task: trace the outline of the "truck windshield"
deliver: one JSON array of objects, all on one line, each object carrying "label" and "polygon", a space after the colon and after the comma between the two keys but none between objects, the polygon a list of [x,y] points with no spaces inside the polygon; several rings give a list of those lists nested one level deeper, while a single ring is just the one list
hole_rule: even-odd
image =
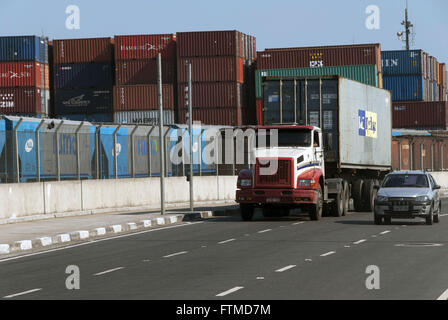
[{"label": "truck windshield", "polygon": [[387,177],[384,182],[382,187],[385,188],[407,188],[405,187],[412,188],[428,188],[428,183],[427,179],[425,175],[419,174],[413,174],[409,175],[401,174],[395,174]]},{"label": "truck windshield", "polygon": [[[311,147],[311,130],[286,130],[282,129],[277,131],[278,133],[278,147]],[[271,147],[275,147],[273,144],[275,143],[274,138],[271,144],[271,137],[273,133],[269,130],[270,131],[261,131],[257,132],[257,147],[264,147],[268,146]]]}]

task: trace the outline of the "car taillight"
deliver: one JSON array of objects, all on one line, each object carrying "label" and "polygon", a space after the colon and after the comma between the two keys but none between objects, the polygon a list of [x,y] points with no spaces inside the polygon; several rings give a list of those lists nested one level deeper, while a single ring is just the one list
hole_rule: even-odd
[{"label": "car taillight", "polygon": [[252,175],[252,171],[251,171],[247,169],[242,169],[244,170],[241,170],[238,176],[238,180],[237,185],[238,188],[245,188],[252,187],[252,182],[253,180]]}]

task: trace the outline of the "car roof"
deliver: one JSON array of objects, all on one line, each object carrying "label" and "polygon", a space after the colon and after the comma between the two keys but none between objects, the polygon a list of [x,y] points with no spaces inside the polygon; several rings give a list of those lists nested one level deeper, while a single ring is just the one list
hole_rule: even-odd
[{"label": "car roof", "polygon": [[428,172],[423,171],[419,170],[410,170],[406,171],[395,171],[390,173],[390,175],[407,174],[413,174],[428,175]]}]

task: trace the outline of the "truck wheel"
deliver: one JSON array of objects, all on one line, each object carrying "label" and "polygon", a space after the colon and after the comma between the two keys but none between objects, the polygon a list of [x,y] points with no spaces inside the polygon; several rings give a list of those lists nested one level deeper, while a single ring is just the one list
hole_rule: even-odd
[{"label": "truck wheel", "polygon": [[290,210],[292,209],[288,208],[282,208],[281,210],[281,214],[284,218],[285,217],[290,215]]},{"label": "truck wheel", "polygon": [[311,220],[316,221],[321,219],[322,215],[323,202],[322,195],[322,189],[320,185],[317,191],[317,199],[316,204],[312,204],[310,207],[310,214],[309,212],[310,218]]},{"label": "truck wheel", "polygon": [[274,216],[274,210],[271,208],[263,208],[262,211],[263,216],[266,218],[270,218]]},{"label": "truck wheel", "polygon": [[355,211],[359,212],[363,211],[363,204],[362,193],[364,185],[364,181],[361,179],[357,179],[353,185],[353,195]]},{"label": "truck wheel", "polygon": [[343,191],[345,195],[344,207],[343,214],[341,215],[345,216],[349,211],[350,195],[350,188],[348,182],[344,180],[343,185]]},{"label": "truck wheel", "polygon": [[337,194],[336,198],[334,200],[331,204],[331,213],[333,217],[340,217],[343,215],[345,199],[345,194],[343,190],[341,193]]},{"label": "truck wheel", "polygon": [[253,217],[254,211],[254,206],[250,204],[240,204],[240,208],[242,219],[245,221],[251,221]]},{"label": "truck wheel", "polygon": [[364,206],[363,206],[364,211],[371,212],[374,210],[374,202],[376,195],[377,191],[374,187],[375,185],[375,181],[373,180],[367,179],[369,180],[365,180],[362,195],[363,202]]},{"label": "truck wheel", "polygon": [[381,225],[382,221],[382,217],[375,214],[374,217],[374,224],[377,225]]}]

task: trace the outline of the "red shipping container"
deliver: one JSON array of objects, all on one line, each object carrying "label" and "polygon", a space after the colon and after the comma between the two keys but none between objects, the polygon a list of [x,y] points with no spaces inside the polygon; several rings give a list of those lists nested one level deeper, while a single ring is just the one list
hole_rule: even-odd
[{"label": "red shipping container", "polygon": [[2,62],[0,65],[0,87],[41,87],[42,82],[40,81],[44,80],[44,68],[42,64],[37,62]]},{"label": "red shipping container", "polygon": [[[158,70],[157,59],[145,59],[143,60],[127,60],[117,61],[115,70],[116,72],[116,85],[127,85],[150,84],[157,84],[158,78]],[[172,60],[161,60],[162,68],[162,83],[167,84],[172,84],[176,82],[177,75],[176,74],[176,63]]]},{"label": "red shipping container", "polygon": [[242,41],[244,40],[241,32],[234,30],[232,31],[213,31],[191,32],[183,32],[177,33],[177,57],[193,57],[216,56],[231,56],[244,57]]},{"label": "red shipping container", "polygon": [[176,35],[172,34],[159,34],[155,35],[135,35],[115,36],[115,60],[122,60],[141,59],[156,58],[158,53],[161,53],[161,57],[164,59],[168,59],[175,60],[176,56]]},{"label": "red shipping container", "polygon": [[29,88],[0,88],[0,113],[5,114],[16,114],[20,113],[33,114],[41,114],[42,110],[42,102],[43,104],[41,93],[42,92],[40,88],[31,87]]},{"label": "red shipping container", "polygon": [[[158,85],[154,84],[149,85],[119,86],[114,87],[114,111],[127,111],[150,110],[155,110],[159,108],[158,103]],[[169,84],[165,84],[162,86],[163,104],[163,109],[170,110],[174,110],[175,103],[173,85]]]},{"label": "red shipping container", "polygon": [[256,110],[257,124],[259,125],[263,125],[263,99],[259,98],[257,99],[256,100]]},{"label": "red shipping container", "polygon": [[433,129],[437,129],[446,130],[448,126],[448,102],[393,102],[393,128],[403,128],[426,129],[428,130]]},{"label": "red shipping container", "polygon": [[[219,82],[215,83],[193,83],[192,88],[192,100],[193,108],[206,108],[233,107],[241,108],[245,107],[245,92],[242,84],[234,82]],[[188,84],[178,84],[178,108],[186,108],[188,99]]]},{"label": "red shipping container", "polygon": [[53,42],[53,54],[54,64],[81,63],[88,63],[92,62],[99,63],[112,63],[113,59],[112,38],[87,38],[85,39],[77,39],[55,40]]},{"label": "red shipping container", "polygon": [[[206,125],[220,125],[237,126],[241,126],[243,117],[241,108],[231,107],[221,107],[219,108],[193,108],[193,121],[198,121]],[[178,110],[178,119],[180,124],[185,124],[187,120],[188,109],[183,108]]]},{"label": "red shipping container", "polygon": [[338,46],[316,47],[290,48],[274,49],[266,49],[265,51],[257,53],[257,69],[301,68],[333,66],[356,65],[377,65],[377,70],[381,73],[381,53],[380,44],[369,44],[365,45],[356,45]]},{"label": "red shipping container", "polygon": [[188,83],[188,72],[186,62],[190,62],[192,66],[192,82],[222,82],[233,81],[243,83],[244,81],[244,67],[242,58],[234,57],[227,57],[203,57],[179,58],[177,62],[177,77],[178,83]]}]

